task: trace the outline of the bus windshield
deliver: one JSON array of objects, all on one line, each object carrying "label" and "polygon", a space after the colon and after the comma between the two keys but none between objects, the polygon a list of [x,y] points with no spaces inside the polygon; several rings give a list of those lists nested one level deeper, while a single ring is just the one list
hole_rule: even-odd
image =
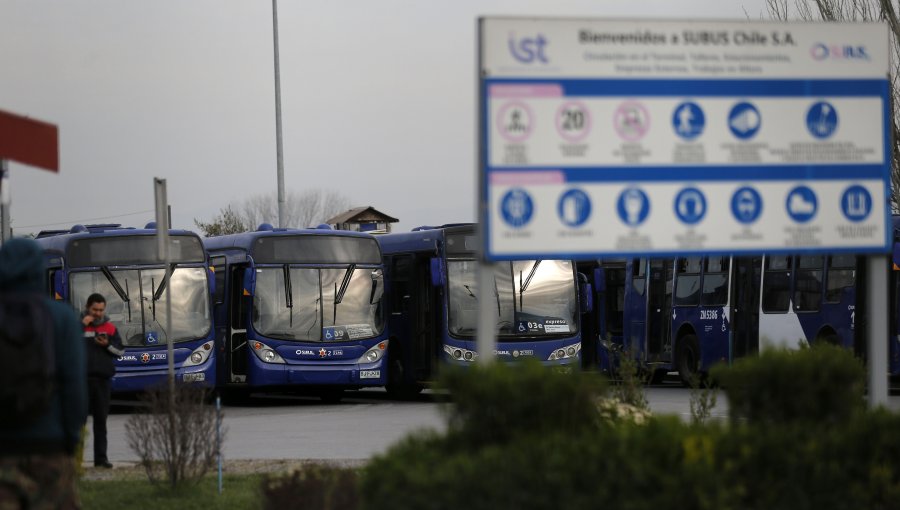
[{"label": "bus windshield", "polygon": [[285,340],[323,342],[364,339],[378,336],[383,330],[383,315],[381,305],[381,294],[384,285],[381,269],[358,268],[354,263],[345,268],[301,268],[285,266],[276,268],[269,267],[258,269],[253,302],[253,326],[257,332],[268,337]]},{"label": "bus windshield", "polygon": [[477,327],[478,301],[482,295],[493,302],[492,308],[496,313],[499,340],[512,340],[523,335],[538,336],[575,333],[577,329],[576,317],[577,307],[574,273],[572,263],[565,260],[527,260],[495,263],[493,288],[481,293],[477,285],[477,262],[472,260],[449,260],[447,264],[449,295],[449,332],[458,336],[474,336]]},{"label": "bus windshield", "polygon": [[[176,343],[202,338],[208,334],[211,326],[208,285],[206,271],[201,267],[175,267],[169,283],[165,283],[165,269],[109,269],[105,267],[100,270],[77,272],[71,274],[71,294],[74,305],[83,306],[89,295],[96,292],[104,296],[107,302],[106,314],[117,329],[125,347],[164,345],[170,338]],[[171,332],[166,332],[167,324],[165,296],[166,286],[170,294],[171,302]]]}]

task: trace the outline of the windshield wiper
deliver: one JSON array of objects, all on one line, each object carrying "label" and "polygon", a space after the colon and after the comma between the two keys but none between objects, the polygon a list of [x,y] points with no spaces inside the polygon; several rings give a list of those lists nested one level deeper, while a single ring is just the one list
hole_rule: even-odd
[{"label": "windshield wiper", "polygon": [[523,296],[533,278],[535,274],[537,269],[541,262],[541,260],[536,260],[533,265],[526,279],[523,281],[523,273],[524,272],[520,271],[519,307],[520,310],[523,310]]},{"label": "windshield wiper", "polygon": [[477,301],[477,297],[472,291],[469,286],[464,284],[463,286],[467,291],[470,297]]},{"label": "windshield wiper", "polygon": [[335,282],[335,289],[333,303],[333,317],[332,324],[336,324],[336,315],[337,305],[341,303],[347,290],[354,271],[356,266],[356,263],[349,265],[344,274],[340,287],[337,286],[337,282]]},{"label": "windshield wiper", "polygon": [[101,271],[107,279],[118,295],[120,299],[128,305],[129,322],[131,322],[131,307],[128,288],[127,290],[128,281],[126,277],[126,288],[124,291],[115,276],[110,271],[107,266],[102,266]]},{"label": "windshield wiper", "polygon": [[104,275],[112,286],[118,295],[124,302],[128,302],[129,298],[126,292],[122,288],[115,276],[110,271],[107,266],[101,266],[101,270]]},{"label": "windshield wiper", "polygon": [[171,263],[169,272],[164,272],[164,277],[159,287],[155,291],[152,298],[153,302],[158,301],[161,297],[164,291],[169,279],[174,272],[176,268],[176,263]]},{"label": "windshield wiper", "polygon": [[335,296],[334,303],[339,304],[341,303],[348,288],[351,278],[357,264],[350,264],[345,273],[343,277],[339,291]]},{"label": "windshield wiper", "polygon": [[283,272],[284,286],[286,302],[286,307],[290,310],[289,317],[289,324],[292,329],[293,325],[292,323],[293,319],[293,311],[292,288],[290,269],[287,264],[283,266]]}]

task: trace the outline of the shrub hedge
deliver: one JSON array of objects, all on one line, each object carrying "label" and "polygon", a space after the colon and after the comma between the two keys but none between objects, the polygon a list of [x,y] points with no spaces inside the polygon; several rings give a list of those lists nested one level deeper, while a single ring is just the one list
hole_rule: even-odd
[{"label": "shrub hedge", "polygon": [[599,508],[638,510],[674,507],[696,509],[900,509],[900,416],[882,410],[867,412],[863,403],[861,365],[838,349],[811,349],[794,352],[773,352],[716,372],[731,399],[732,421],[692,425],[672,416],[654,417],[640,423],[627,419],[615,423],[601,417],[597,410],[603,384],[588,374],[563,376],[529,365],[511,368],[503,365],[452,373],[443,380],[456,402],[447,408],[448,432],[420,432],[409,436],[364,467],[358,487],[360,507],[371,510],[419,509],[440,510]]}]

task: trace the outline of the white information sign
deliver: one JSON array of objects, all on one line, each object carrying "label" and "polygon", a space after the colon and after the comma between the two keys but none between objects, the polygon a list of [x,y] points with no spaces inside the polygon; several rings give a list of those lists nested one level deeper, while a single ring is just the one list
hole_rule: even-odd
[{"label": "white information sign", "polygon": [[484,18],[480,22],[482,214],[487,259],[588,258],[606,255],[807,252],[884,252],[889,247],[890,137],[888,32],[884,25],[756,22],[678,22]]}]

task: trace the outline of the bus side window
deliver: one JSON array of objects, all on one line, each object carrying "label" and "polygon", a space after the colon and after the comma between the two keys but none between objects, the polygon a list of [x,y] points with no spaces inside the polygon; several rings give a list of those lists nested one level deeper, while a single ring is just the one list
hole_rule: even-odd
[{"label": "bus side window", "polygon": [[641,296],[644,295],[647,265],[647,259],[634,259],[632,263],[632,270],[633,274],[632,279],[633,287],[636,293]]},{"label": "bus side window", "polygon": [[794,306],[797,311],[816,311],[820,309],[822,296],[823,278],[823,256],[802,256],[797,258],[797,265],[794,296]]},{"label": "bus side window", "polygon": [[694,306],[700,303],[700,279],[701,257],[687,257],[678,259],[676,263],[676,276],[674,306]]},{"label": "bus side window", "polygon": [[701,304],[705,306],[714,305],[725,305],[727,302],[728,286],[728,275],[729,261],[728,257],[720,257],[706,258],[706,269],[703,276]]},{"label": "bus side window", "polygon": [[766,258],[763,285],[762,308],[763,312],[772,313],[782,313],[788,311],[790,304],[790,284],[792,264],[792,259],[788,256],[770,256]]},{"label": "bus side window", "polygon": [[842,289],[855,287],[855,269],[856,261],[854,255],[840,255],[838,256],[829,256],[826,274],[826,285],[825,302],[830,303],[836,303],[840,302]]}]

